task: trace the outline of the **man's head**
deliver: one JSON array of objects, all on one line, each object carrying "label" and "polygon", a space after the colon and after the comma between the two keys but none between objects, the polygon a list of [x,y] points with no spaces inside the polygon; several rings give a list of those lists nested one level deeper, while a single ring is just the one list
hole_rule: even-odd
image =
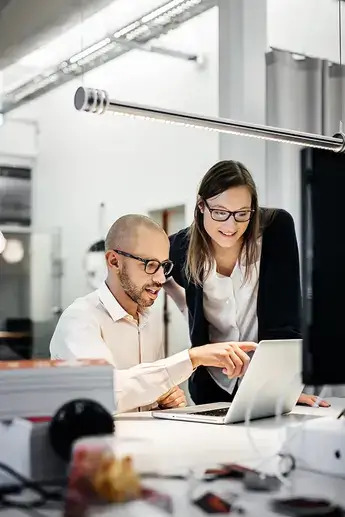
[{"label": "man's head", "polygon": [[108,273],[108,283],[112,290],[116,290],[117,294],[126,296],[137,305],[139,311],[152,305],[157,297],[159,291],[166,279],[164,271],[168,272],[171,267],[169,260],[169,240],[163,229],[151,219],[142,215],[131,214],[122,217],[115,222],[110,229],[105,241],[105,248]]}]

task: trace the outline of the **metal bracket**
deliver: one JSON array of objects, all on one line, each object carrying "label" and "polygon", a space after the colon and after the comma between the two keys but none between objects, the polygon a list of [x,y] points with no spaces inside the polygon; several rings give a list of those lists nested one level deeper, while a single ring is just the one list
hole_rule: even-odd
[{"label": "metal bracket", "polygon": [[114,41],[128,50],[139,50],[147,52],[155,53],[189,61],[194,61],[197,63],[201,63],[203,60],[202,56],[194,53],[189,53],[159,46],[153,45],[149,43],[138,43],[132,40],[128,40],[124,38],[114,38],[113,42]]},{"label": "metal bracket", "polygon": [[341,132],[340,132],[333,135],[333,138],[341,139],[342,140],[342,144],[341,148],[336,151],[337,152],[341,153],[345,152],[345,134]]}]

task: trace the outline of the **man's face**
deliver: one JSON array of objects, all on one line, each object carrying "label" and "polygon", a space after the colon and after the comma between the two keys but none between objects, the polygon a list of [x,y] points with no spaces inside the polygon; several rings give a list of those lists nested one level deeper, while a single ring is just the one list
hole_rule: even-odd
[{"label": "man's face", "polygon": [[[145,269],[145,265],[142,261],[131,258],[118,255],[119,269],[118,273],[122,288],[125,292],[134,302],[138,304],[139,311],[152,305],[156,299],[162,286],[166,280],[162,267],[152,274],[148,272],[155,263],[150,263]],[[144,227],[139,230],[139,234],[130,247],[132,249],[123,249],[122,251],[130,253],[135,256],[145,259],[155,260],[161,262],[169,259],[169,241],[166,235],[159,231],[150,229]]]}]

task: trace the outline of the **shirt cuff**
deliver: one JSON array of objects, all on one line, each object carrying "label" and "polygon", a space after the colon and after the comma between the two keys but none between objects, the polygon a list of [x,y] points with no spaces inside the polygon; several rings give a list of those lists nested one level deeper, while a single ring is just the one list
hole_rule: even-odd
[{"label": "shirt cuff", "polygon": [[188,349],[183,351],[167,358],[166,357],[165,363],[168,374],[175,387],[180,384],[189,378],[193,372],[193,368]]}]

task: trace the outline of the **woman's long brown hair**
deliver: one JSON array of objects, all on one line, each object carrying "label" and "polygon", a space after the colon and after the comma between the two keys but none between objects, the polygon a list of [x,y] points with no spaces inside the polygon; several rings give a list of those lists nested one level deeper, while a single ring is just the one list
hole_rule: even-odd
[{"label": "woman's long brown hair", "polygon": [[260,232],[261,216],[258,204],[258,197],[255,183],[248,169],[240,162],[230,160],[217,162],[205,175],[202,180],[199,187],[197,200],[194,212],[194,220],[189,230],[189,241],[186,264],[185,266],[187,279],[198,285],[202,285],[205,279],[205,272],[209,272],[214,260],[214,255],[211,240],[204,227],[203,220],[203,214],[200,209],[200,203],[202,199],[207,200],[222,193],[231,187],[246,186],[251,194],[251,207],[254,211],[247,228],[243,236],[243,242],[240,254],[244,257],[245,271],[245,281],[250,277],[250,265],[255,263],[258,258],[258,239]]}]

